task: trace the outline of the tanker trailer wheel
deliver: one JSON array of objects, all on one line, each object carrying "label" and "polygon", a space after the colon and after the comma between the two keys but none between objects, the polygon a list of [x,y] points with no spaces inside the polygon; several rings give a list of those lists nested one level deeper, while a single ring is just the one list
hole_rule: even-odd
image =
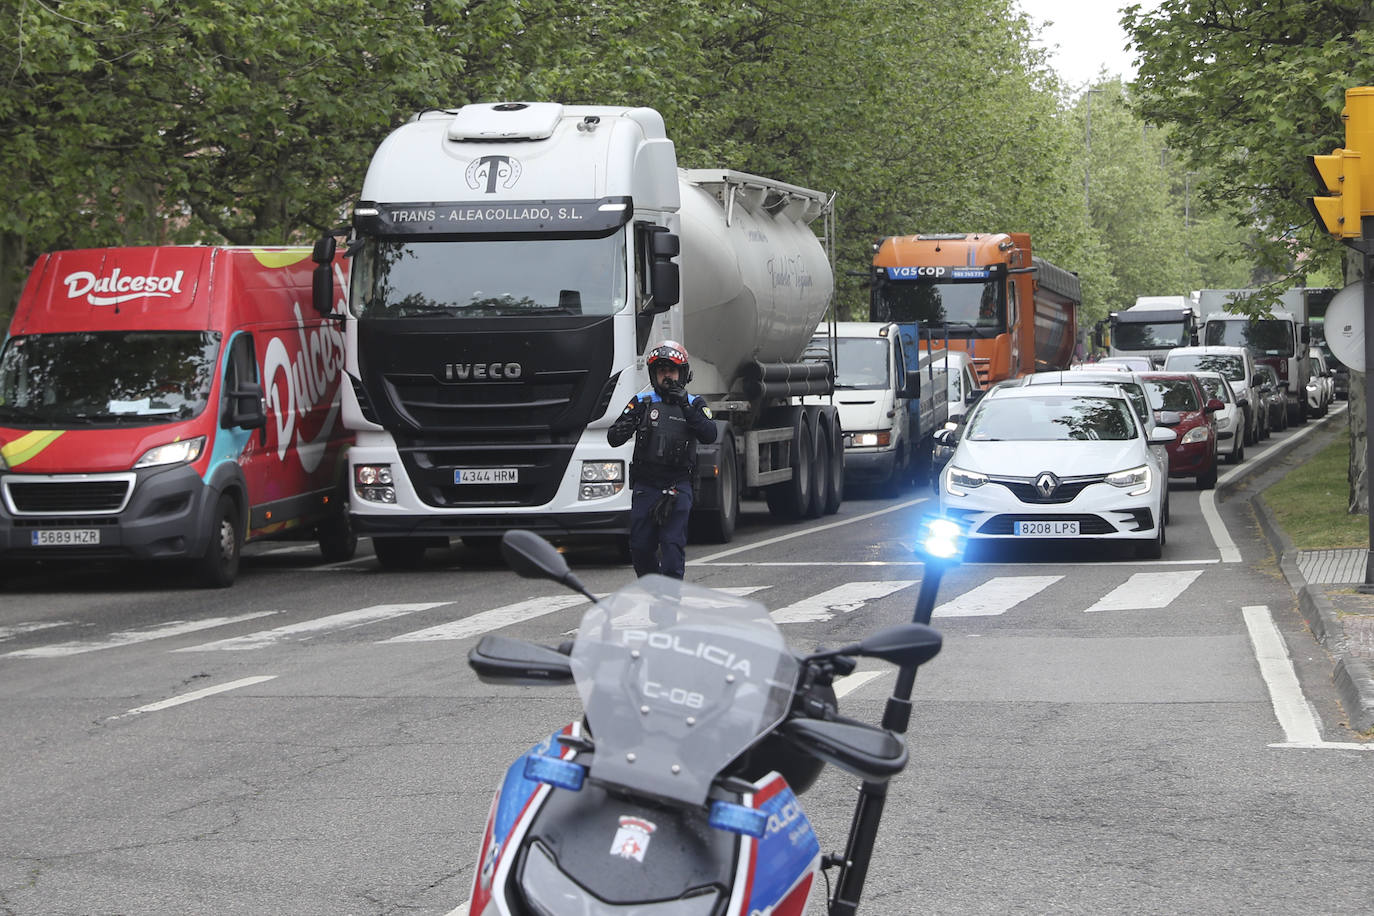
[{"label": "tanker trailer wheel", "polygon": [[805,407],[806,414],[812,433],[812,474],[810,499],[804,514],[805,518],[820,518],[824,512],[827,484],[832,463],[831,440],[828,430],[828,425],[822,415],[819,407]]},{"label": "tanker trailer wheel", "polygon": [[824,503],[824,514],[831,515],[837,513],[843,501],[844,485],[844,454],[843,435],[837,413],[830,416],[831,461]]},{"label": "tanker trailer wheel", "polygon": [[773,416],[791,426],[791,435],[789,456],[792,473],[791,480],[769,486],[764,493],[771,514],[780,518],[792,520],[803,518],[810,504],[812,475],[812,439],[805,411],[798,408],[790,408],[778,412]]},{"label": "tanker trailer wheel", "polygon": [[693,541],[712,543],[728,543],[733,537],[739,514],[739,482],[734,437],[729,431],[725,431],[720,441],[719,474],[716,483],[718,505],[709,509],[694,510],[689,523],[689,532]]}]

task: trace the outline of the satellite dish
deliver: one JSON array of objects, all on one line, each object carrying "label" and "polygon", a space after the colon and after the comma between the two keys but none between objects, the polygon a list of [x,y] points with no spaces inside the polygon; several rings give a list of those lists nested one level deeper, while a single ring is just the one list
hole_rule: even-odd
[{"label": "satellite dish", "polygon": [[1345,287],[1334,296],[1328,306],[1323,325],[1326,341],[1332,352],[1341,362],[1354,371],[1365,372],[1365,330],[1363,282],[1356,282]]}]

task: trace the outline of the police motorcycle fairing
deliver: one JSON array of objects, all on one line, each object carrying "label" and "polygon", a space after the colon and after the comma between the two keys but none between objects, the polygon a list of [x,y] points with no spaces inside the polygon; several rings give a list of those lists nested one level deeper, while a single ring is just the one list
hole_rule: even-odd
[{"label": "police motorcycle fairing", "polygon": [[[795,793],[806,791],[827,761],[865,779],[885,793],[885,781],[906,765],[905,742],[892,729],[875,727],[839,716],[831,687],[832,677],[853,670],[853,655],[871,655],[915,667],[939,652],[940,634],[916,622],[887,629],[870,641],[805,657],[793,654],[761,603],[654,574],[594,603],[571,645],[558,650],[489,635],[470,653],[469,662],[482,680],[496,683],[576,683],[586,716],[539,743],[511,766],[494,798],[478,858],[469,911],[471,916],[801,916],[817,873],[826,865],[841,864],[841,885],[853,902],[831,901],[827,913],[853,913],[882,803],[864,813],[860,798],[846,855],[826,857]],[[556,550],[531,532],[508,532],[502,552],[520,574],[552,578],[588,595]],[[862,860],[855,880],[843,881],[844,870]]]}]

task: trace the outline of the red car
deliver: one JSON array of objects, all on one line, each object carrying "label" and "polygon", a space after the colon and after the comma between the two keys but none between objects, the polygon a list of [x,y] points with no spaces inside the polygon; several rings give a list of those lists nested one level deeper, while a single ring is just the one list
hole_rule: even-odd
[{"label": "red car", "polygon": [[1177,438],[1167,446],[1170,477],[1196,476],[1198,489],[1209,489],[1215,485],[1218,473],[1217,440],[1214,412],[1223,406],[1219,401],[1207,399],[1196,377],[1189,373],[1177,372],[1137,373],[1138,379],[1146,390],[1157,424],[1174,430]]}]

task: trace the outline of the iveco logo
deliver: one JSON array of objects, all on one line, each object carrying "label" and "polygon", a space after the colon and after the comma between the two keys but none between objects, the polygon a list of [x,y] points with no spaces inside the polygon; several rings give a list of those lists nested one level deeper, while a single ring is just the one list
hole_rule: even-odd
[{"label": "iveco logo", "polygon": [[452,363],[444,365],[444,380],[451,381],[488,380],[494,379],[509,380],[521,378],[523,370],[521,364],[512,362],[508,363],[497,362],[488,364],[476,363]]},{"label": "iveco logo", "polygon": [[1044,498],[1049,498],[1057,489],[1060,483],[1059,479],[1052,473],[1048,472],[1044,472],[1035,479],[1035,487]]}]

